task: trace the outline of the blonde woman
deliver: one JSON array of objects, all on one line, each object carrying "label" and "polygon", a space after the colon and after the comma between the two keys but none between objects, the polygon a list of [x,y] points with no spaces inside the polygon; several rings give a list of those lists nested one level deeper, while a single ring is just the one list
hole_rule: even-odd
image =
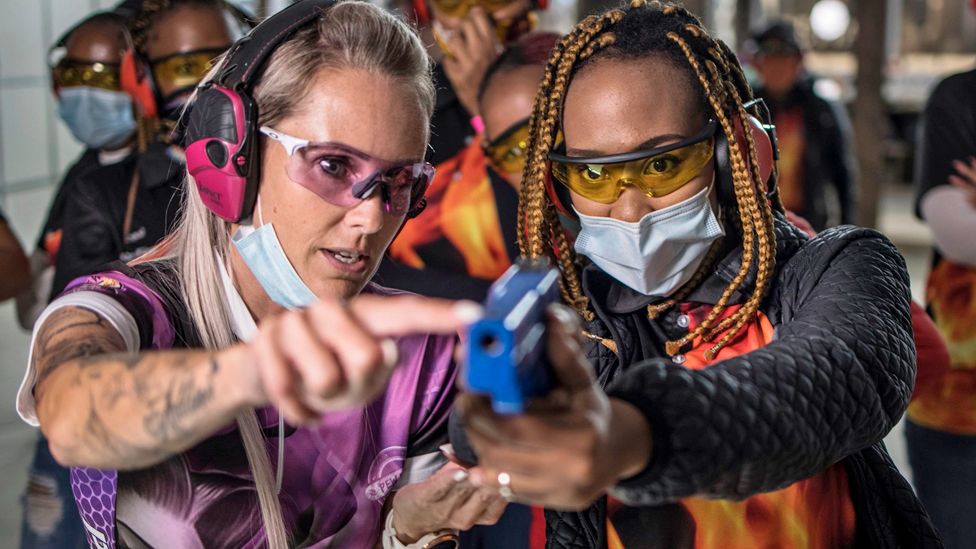
[{"label": "blonde woman", "polygon": [[[37,321],[29,368],[17,402],[23,418],[41,427],[58,462],[72,467],[72,486],[92,545],[98,547],[322,547],[371,548],[381,540],[385,547],[451,547],[457,530],[496,520],[506,501],[472,486],[461,468],[445,464],[439,452],[454,388],[453,333],[479,314],[475,306],[396,295],[368,283],[378,262],[409,213],[418,211],[430,173],[423,161],[434,97],[428,58],[415,32],[391,15],[366,3],[303,0],[268,20],[233,48],[192,107],[188,142],[189,186],[182,221],[174,233],[142,260],[73,282]],[[211,176],[193,155],[202,128],[224,114],[210,98],[222,85],[253,100],[252,118],[240,127],[255,144],[250,164],[237,151],[231,164],[208,144],[208,162],[237,170],[255,196],[243,211],[218,218]]]}]

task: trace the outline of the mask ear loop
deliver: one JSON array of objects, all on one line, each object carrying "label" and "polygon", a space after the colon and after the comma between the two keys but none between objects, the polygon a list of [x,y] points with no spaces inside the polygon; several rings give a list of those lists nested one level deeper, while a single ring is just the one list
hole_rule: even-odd
[{"label": "mask ear loop", "polygon": [[[256,199],[256,204],[257,220],[261,224],[254,228],[257,228],[264,225],[262,208],[261,207],[261,200],[259,195]],[[253,226],[253,220],[252,223]]]}]

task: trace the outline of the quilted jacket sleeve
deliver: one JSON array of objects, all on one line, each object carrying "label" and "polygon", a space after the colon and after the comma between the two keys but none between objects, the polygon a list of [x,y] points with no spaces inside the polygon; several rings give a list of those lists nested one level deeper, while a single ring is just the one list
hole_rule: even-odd
[{"label": "quilted jacket sleeve", "polygon": [[632,403],[645,413],[655,433],[655,456],[646,470],[616,486],[614,495],[631,504],[660,504],[693,495],[734,499],[781,488],[815,474],[848,455],[881,439],[901,417],[911,395],[915,372],[915,353],[909,309],[909,282],[903,258],[883,235],[867,229],[843,227],[826,231],[805,245],[779,272],[777,283],[768,298],[780,312],[774,340],[764,347],[695,372],[659,359],[631,368],[608,388],[609,395]]}]

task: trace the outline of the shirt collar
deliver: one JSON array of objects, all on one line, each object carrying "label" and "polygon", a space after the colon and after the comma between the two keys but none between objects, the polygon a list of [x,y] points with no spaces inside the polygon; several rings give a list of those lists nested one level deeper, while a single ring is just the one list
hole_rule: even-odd
[{"label": "shirt collar", "polygon": [[117,150],[107,151],[101,150],[97,152],[98,163],[103,166],[114,164],[116,164],[127,158],[133,151],[133,146],[128,146]]}]

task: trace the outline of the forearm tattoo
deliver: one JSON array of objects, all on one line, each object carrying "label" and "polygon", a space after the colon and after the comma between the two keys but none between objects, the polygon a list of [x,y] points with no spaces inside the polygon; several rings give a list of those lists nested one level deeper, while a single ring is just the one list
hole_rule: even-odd
[{"label": "forearm tattoo", "polygon": [[34,367],[38,373],[36,387],[40,388],[46,379],[60,367],[75,359],[125,350],[125,344],[120,334],[116,331],[99,314],[80,308],[64,308],[56,311],[46,320],[44,327],[36,339],[33,357]]},{"label": "forearm tattoo", "polygon": [[71,443],[87,448],[97,448],[100,455],[108,455],[120,460],[141,463],[180,451],[208,434],[200,419],[210,413],[207,408],[215,398],[215,378],[219,371],[219,364],[213,356],[191,351],[166,351],[143,353],[122,353],[125,347],[120,335],[97,314],[79,309],[67,309],[51,314],[37,340],[35,350],[35,366],[39,372],[35,392],[39,405],[57,406],[58,402],[42,403],[49,379],[60,371],[58,383],[61,395],[70,390],[77,397],[65,400],[85,410],[58,410],[62,413],[79,413],[78,440]]}]

